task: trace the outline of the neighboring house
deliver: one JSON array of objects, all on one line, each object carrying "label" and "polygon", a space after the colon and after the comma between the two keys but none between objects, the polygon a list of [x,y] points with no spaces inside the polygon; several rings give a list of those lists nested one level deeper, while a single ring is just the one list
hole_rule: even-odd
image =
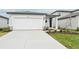
[{"label": "neighboring house", "polygon": [[49,26],[49,20],[48,22],[49,18],[48,16],[50,16],[45,13],[29,12],[8,12],[6,13],[10,15],[9,19],[10,18],[9,22],[9,26],[12,27],[12,30],[30,30],[34,29],[38,30],[42,30],[45,29],[43,28],[47,26],[48,28]]},{"label": "neighboring house", "polygon": [[9,18],[5,17],[0,15],[0,28],[4,28],[9,26]]},{"label": "neighboring house", "polygon": [[59,27],[62,28],[71,29],[75,29],[79,28],[79,10],[78,9],[73,11],[71,11],[73,12],[69,14],[59,18],[58,21],[59,19]]}]

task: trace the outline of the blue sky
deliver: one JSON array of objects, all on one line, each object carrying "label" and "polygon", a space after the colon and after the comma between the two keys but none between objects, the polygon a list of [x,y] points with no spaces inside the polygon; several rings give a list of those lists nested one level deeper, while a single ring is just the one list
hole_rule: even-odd
[{"label": "blue sky", "polygon": [[2,15],[8,17],[8,14],[7,16],[6,12],[11,11],[27,11],[38,12],[47,13],[49,14],[56,10],[52,9],[0,9],[0,15]]}]

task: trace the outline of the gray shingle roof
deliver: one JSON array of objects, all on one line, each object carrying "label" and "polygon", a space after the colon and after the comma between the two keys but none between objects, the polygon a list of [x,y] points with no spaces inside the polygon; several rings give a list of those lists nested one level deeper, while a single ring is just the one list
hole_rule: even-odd
[{"label": "gray shingle roof", "polygon": [[46,15],[51,18],[52,18],[60,16],[61,15],[53,15],[45,13],[34,12],[26,11],[24,12],[7,12],[7,14],[29,14],[40,15]]}]

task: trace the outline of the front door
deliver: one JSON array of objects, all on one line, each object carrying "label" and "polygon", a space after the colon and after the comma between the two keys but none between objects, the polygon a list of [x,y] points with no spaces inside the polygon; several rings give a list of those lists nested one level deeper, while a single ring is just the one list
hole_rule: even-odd
[{"label": "front door", "polygon": [[50,27],[52,27],[52,18],[50,18],[49,21]]}]

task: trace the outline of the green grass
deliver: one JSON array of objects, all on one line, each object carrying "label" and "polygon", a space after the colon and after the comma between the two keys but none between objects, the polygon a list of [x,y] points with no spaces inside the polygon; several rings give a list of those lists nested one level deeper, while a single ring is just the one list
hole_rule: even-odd
[{"label": "green grass", "polygon": [[79,34],[69,34],[57,33],[49,33],[49,35],[50,35],[55,39],[68,48],[73,49],[79,49]]},{"label": "green grass", "polygon": [[9,32],[6,32],[0,31],[0,37],[8,33]]}]

